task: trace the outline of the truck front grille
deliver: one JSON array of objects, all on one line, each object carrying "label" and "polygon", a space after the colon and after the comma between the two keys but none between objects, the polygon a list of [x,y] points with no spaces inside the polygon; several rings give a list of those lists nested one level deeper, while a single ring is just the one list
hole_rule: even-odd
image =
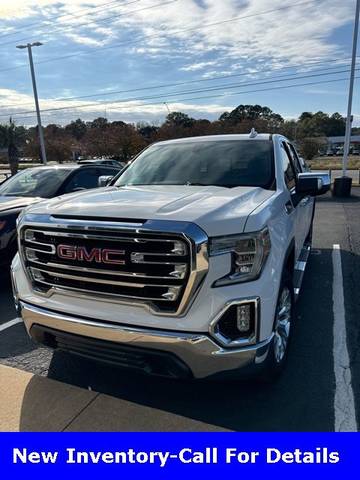
[{"label": "truck front grille", "polygon": [[21,229],[21,255],[34,289],[45,294],[55,290],[64,289],[91,295],[105,295],[121,301],[144,303],[156,312],[180,314],[188,299],[187,287],[193,283],[194,265],[192,241],[180,234],[156,233],[134,231],[98,230],[84,229],[73,227],[61,228],[44,228],[28,226]]}]

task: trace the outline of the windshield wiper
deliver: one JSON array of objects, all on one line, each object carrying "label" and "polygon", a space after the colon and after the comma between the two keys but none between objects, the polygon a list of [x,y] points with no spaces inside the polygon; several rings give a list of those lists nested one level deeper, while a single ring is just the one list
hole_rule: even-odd
[{"label": "windshield wiper", "polygon": [[187,183],[183,185],[188,186],[210,186],[223,187],[228,188],[228,186],[227,185],[213,184],[209,184],[198,182],[187,182]]}]

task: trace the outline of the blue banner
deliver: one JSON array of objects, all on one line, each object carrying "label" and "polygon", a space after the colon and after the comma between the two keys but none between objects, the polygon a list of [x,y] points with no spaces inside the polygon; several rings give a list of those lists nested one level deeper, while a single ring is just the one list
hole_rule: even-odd
[{"label": "blue banner", "polygon": [[360,463],[358,434],[267,433],[62,433],[1,433],[0,438],[0,467],[1,477],[5,479],[5,474],[19,478],[45,478],[49,476],[60,476],[68,478],[82,477],[99,479],[100,477],[123,478],[139,477],[159,479],[192,478],[200,476],[207,479],[217,478],[227,475],[268,475],[273,476],[290,475],[292,479],[298,476],[302,478],[306,475],[306,480],[313,478],[339,479],[339,475],[358,474]]}]

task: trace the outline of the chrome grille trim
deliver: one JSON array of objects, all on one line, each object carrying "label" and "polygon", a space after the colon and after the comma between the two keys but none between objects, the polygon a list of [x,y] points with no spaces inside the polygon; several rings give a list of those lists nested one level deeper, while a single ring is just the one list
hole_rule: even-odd
[{"label": "chrome grille trim", "polygon": [[[130,228],[122,223],[110,222],[91,222],[58,218],[41,214],[33,215],[29,213],[22,216],[18,228],[19,249],[21,260],[33,289],[36,293],[45,297],[49,297],[57,293],[78,295],[84,298],[89,297],[96,300],[116,302],[122,304],[142,307],[159,316],[182,316],[186,314],[200,287],[208,271],[208,260],[207,235],[196,225],[188,222],[166,221],[147,221],[139,228]],[[152,247],[141,254],[160,259],[156,262],[144,260],[143,268],[137,272],[111,270],[107,271],[103,268],[87,268],[76,265],[57,264],[48,257],[52,253],[38,249],[39,256],[45,254],[38,265],[35,254],[29,262],[24,255],[24,245],[33,250],[36,242],[30,240],[31,234],[25,243],[25,233],[27,229],[38,233],[37,241],[47,236],[66,237],[90,242],[94,240],[106,242],[116,240],[129,255],[132,249],[136,250],[136,244],[154,246],[155,251],[151,253]],[[42,288],[36,286],[30,271],[30,267],[45,271],[45,280]],[[118,278],[112,280],[105,278],[99,279],[85,274],[111,275]],[[182,251],[183,255],[168,253],[171,242],[175,249]],[[121,276],[137,281],[135,282],[119,281]],[[122,241],[134,244],[130,249],[122,245]],[[74,272],[74,275],[62,274],[68,268]],[[147,294],[142,296],[136,294],[136,288]],[[157,252],[163,243],[165,254]],[[51,283],[51,278],[57,278],[57,284]],[[94,284],[94,288],[87,289],[86,284],[90,285]],[[75,288],[73,283],[79,280],[79,284]],[[60,278],[67,278],[63,285]],[[96,284],[104,286],[96,290]],[[150,266],[159,264],[159,269]],[[48,270],[52,268],[59,270],[55,272]],[[132,265],[137,270],[132,262],[128,261],[128,265]],[[182,244],[186,246],[184,255]],[[149,272],[145,272],[147,264]],[[157,246],[152,242],[159,242]],[[163,257],[165,262],[159,260]],[[180,271],[185,267],[185,272]],[[90,244],[85,242],[86,247]]]},{"label": "chrome grille trim", "polygon": [[[134,296],[115,294],[104,294],[103,292],[92,290],[90,295],[96,294],[102,297],[113,298],[111,297],[120,298],[131,300],[143,300],[143,297],[138,296]],[[85,289],[76,288],[70,287],[66,286],[68,287],[62,287],[58,289],[52,288],[52,290],[55,290],[61,292],[65,292],[69,291],[76,292],[82,292],[87,294],[86,297],[88,297],[89,291]],[[156,297],[147,297],[147,300],[160,301],[165,302],[169,300],[164,299],[160,299]],[[50,287],[53,287],[53,284],[49,283],[45,281],[39,281],[39,283],[41,283]],[[126,302],[129,306],[134,303]]]},{"label": "chrome grille trim", "polygon": [[55,246],[51,245],[48,244],[47,247],[51,247],[51,251],[43,250],[32,247],[27,247],[28,249],[33,251],[36,252],[44,254],[55,254],[56,252]]},{"label": "chrome grille trim", "polygon": [[[165,276],[154,276],[148,275],[144,273],[124,272],[125,271],[118,272],[99,269],[95,269],[83,267],[73,266],[72,270],[84,273],[89,273],[105,275],[118,276],[128,277],[135,278],[160,279],[173,279],[175,278],[184,279],[186,272],[185,272],[179,277],[175,277],[175,275]],[[68,270],[68,266],[61,264],[49,262],[48,263],[42,262],[38,260],[28,260],[33,264],[41,266],[46,266],[50,268]],[[184,266],[188,266],[184,263],[162,263],[162,265],[171,265],[175,266],[177,265]],[[48,253],[42,251],[40,253]]]},{"label": "chrome grille trim", "polygon": [[[104,240],[104,236],[97,235],[86,233],[76,233],[49,231],[45,231],[38,229],[34,229],[30,228],[26,230],[26,235],[31,232],[38,233],[47,236],[58,236],[77,239],[81,239]],[[160,242],[158,239],[130,237],[126,237],[106,236],[106,240],[113,241],[123,241],[137,243]],[[174,243],[174,240],[167,239],[163,239],[160,241],[167,243]],[[25,238],[26,241],[31,241],[29,238]],[[38,241],[37,244],[41,244]],[[43,245],[48,245],[47,243]]]},{"label": "chrome grille trim", "polygon": [[73,275],[56,272],[50,270],[42,269],[35,267],[28,267],[34,278],[35,271],[36,272],[44,273],[51,277],[56,277],[73,280],[79,280],[83,282],[104,284],[120,286],[124,286],[141,289],[149,286],[153,287],[166,288],[175,287],[181,289],[176,285],[152,284],[144,283],[140,283],[124,282],[112,280],[107,280],[96,278]]}]

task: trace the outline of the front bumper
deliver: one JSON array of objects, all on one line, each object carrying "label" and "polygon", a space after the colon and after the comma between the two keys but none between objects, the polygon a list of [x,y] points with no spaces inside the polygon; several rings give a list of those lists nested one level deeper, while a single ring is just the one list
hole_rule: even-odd
[{"label": "front bumper", "polygon": [[[55,312],[19,301],[19,308],[27,330],[32,337],[56,348],[64,349],[85,356],[122,365],[127,362],[127,366],[136,368],[140,363],[144,365],[144,355],[148,358],[158,355],[169,355],[180,368],[169,369],[169,376],[180,376],[176,372],[188,372],[187,376],[200,379],[210,377],[231,377],[240,375],[246,372],[251,374],[260,369],[267,357],[272,336],[266,340],[255,345],[236,349],[226,349],[218,345],[207,335],[203,333],[189,333],[129,326]],[[142,368],[148,373],[156,373],[149,368]],[[115,362],[119,357],[119,349],[121,361]],[[43,340],[51,337],[52,341]],[[130,364],[132,358],[135,364]]]}]

